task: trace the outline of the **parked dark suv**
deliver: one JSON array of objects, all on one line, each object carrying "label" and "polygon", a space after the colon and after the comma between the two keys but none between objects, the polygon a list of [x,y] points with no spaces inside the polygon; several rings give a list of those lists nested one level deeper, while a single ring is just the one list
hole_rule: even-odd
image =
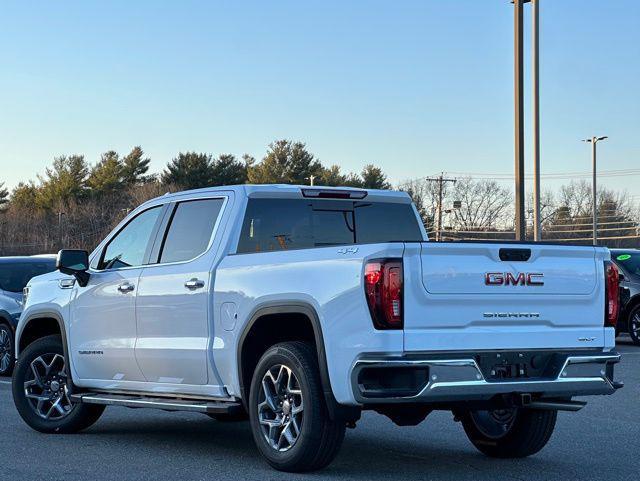
[{"label": "parked dark suv", "polygon": [[640,250],[636,249],[611,249],[612,259],[619,268],[624,277],[621,286],[625,290],[622,300],[621,313],[618,325],[618,332],[628,332],[634,344],[640,345]]},{"label": "parked dark suv", "polygon": [[51,256],[35,256],[31,257],[0,257],[0,376],[11,375],[14,363],[14,335],[22,307],[23,289],[31,278],[55,270],[55,258]]}]

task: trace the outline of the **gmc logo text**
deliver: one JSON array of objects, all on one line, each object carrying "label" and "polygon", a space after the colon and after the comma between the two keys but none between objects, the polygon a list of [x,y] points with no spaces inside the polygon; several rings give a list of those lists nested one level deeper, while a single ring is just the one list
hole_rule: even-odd
[{"label": "gmc logo text", "polygon": [[503,273],[501,272],[489,272],[485,274],[485,285],[500,286],[541,286],[545,284],[543,280],[544,274],[540,273],[519,273],[514,275],[510,272]]}]

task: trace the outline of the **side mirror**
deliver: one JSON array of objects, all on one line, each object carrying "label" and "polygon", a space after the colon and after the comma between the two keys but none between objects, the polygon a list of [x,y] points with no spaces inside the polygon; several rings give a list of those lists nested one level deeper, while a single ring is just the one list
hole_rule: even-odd
[{"label": "side mirror", "polygon": [[84,287],[88,284],[89,276],[88,272],[89,266],[88,251],[71,249],[64,249],[59,251],[56,262],[56,268],[62,273],[74,276],[78,282],[80,286]]}]

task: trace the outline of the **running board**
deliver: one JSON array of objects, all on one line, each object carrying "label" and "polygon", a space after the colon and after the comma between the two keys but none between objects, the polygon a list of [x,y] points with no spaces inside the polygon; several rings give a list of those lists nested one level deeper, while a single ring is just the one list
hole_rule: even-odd
[{"label": "running board", "polygon": [[241,403],[233,401],[219,401],[153,397],[136,395],[93,393],[82,393],[71,395],[71,402],[91,404],[121,406],[132,408],[150,408],[159,409],[167,411],[183,411],[196,412],[208,414],[214,414],[235,413],[242,409]]}]

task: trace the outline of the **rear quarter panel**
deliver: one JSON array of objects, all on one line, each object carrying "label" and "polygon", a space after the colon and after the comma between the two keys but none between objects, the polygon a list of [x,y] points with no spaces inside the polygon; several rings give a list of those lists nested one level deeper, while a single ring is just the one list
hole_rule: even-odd
[{"label": "rear quarter panel", "polygon": [[[236,356],[241,335],[253,313],[262,308],[297,303],[305,304],[315,310],[321,325],[331,386],[337,401],[344,404],[355,404],[350,385],[349,374],[356,357],[363,352],[401,352],[403,345],[402,331],[374,331],[364,294],[362,280],[365,259],[383,257],[403,257],[403,243],[356,245],[348,249],[333,247],[287,251],[230,255],[223,260],[216,271],[214,302],[215,321],[214,360],[225,386],[231,395],[239,395],[239,387]],[[237,312],[237,320],[233,320],[233,313]]]}]

